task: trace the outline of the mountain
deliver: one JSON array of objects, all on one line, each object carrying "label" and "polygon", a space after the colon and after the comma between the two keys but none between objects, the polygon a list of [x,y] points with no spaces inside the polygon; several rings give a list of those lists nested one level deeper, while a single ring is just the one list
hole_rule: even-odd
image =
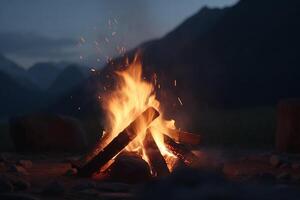
[{"label": "mountain", "polygon": [[37,63],[28,69],[28,74],[30,78],[39,88],[44,90],[50,87],[50,86],[60,73],[62,70],[62,68],[58,67],[55,63],[51,62],[40,62],[42,63]]},{"label": "mountain", "polygon": [[15,79],[16,82],[25,87],[29,89],[33,89],[37,90],[36,86],[32,83],[28,76],[27,71],[22,67],[17,64],[4,56],[5,55],[0,54],[0,72],[6,73],[8,75],[12,78]]},{"label": "mountain", "polygon": [[0,71],[0,105],[1,107],[0,118],[4,118],[8,116],[16,115],[26,113],[26,112],[34,110],[40,103],[40,97],[39,93],[35,90],[31,90],[23,86],[16,81],[6,73]]},{"label": "mountain", "polygon": [[[204,8],[184,22],[171,32],[162,38],[144,43],[135,49],[129,52],[127,56],[131,58],[138,48],[142,50],[145,74],[157,72],[161,86],[158,95],[165,109],[172,114],[176,113],[181,122],[188,116],[197,119],[197,113],[206,106],[221,108],[230,108],[251,107],[263,105],[273,105],[283,98],[300,97],[300,81],[299,77],[300,71],[300,62],[298,54],[298,49],[300,45],[300,2],[296,0],[283,1],[279,0],[241,0],[234,6],[222,9],[214,9]],[[96,95],[102,92],[103,85],[110,85],[112,80],[107,79],[117,67],[116,64],[125,61],[122,57],[114,60],[114,64],[106,66],[102,71],[89,79],[67,96],[59,100],[55,105],[60,111],[75,115],[79,112],[76,107],[81,107],[81,113],[88,113],[100,106]],[[185,106],[178,106],[177,96],[181,98]],[[172,86],[175,78],[177,82],[177,87]]]},{"label": "mountain", "polygon": [[83,82],[83,80],[87,77],[85,73],[82,70],[80,66],[73,64],[65,68],[57,77],[53,82],[51,86],[49,87],[48,91],[51,95],[58,96],[63,94],[67,92],[76,86]]}]

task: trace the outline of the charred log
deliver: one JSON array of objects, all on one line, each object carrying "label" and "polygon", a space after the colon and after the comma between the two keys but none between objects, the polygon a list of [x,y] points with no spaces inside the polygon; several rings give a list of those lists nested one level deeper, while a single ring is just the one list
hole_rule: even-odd
[{"label": "charred log", "polygon": [[167,148],[180,159],[187,165],[190,166],[196,166],[198,163],[198,159],[196,155],[192,153],[189,149],[187,149],[184,145],[176,143],[172,138],[166,135],[164,135],[164,142]]},{"label": "charred log", "polygon": [[199,145],[201,141],[201,137],[200,135],[187,132],[174,129],[168,129],[168,133],[175,138],[178,143],[190,145]]},{"label": "charred log", "polygon": [[143,143],[145,150],[145,152],[149,160],[151,167],[151,169],[154,175],[159,177],[168,175],[170,173],[165,160],[160,151],[149,129],[147,129],[146,135]]},{"label": "charred log", "polygon": [[142,122],[146,124],[148,127],[153,120],[159,116],[159,113],[154,108],[150,107],[145,111],[138,117],[126,128],[117,136],[102,150],[95,156],[83,166],[78,169],[78,175],[81,176],[90,176],[94,173],[100,170],[107,162],[113,158],[119,153],[137,136],[137,132],[136,128],[138,124]]}]

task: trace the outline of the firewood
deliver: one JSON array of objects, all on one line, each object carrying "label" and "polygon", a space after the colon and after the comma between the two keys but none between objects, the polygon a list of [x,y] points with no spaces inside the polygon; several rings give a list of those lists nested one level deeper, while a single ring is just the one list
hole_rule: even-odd
[{"label": "firewood", "polygon": [[143,144],[145,151],[146,154],[149,160],[152,171],[154,175],[159,177],[168,175],[170,173],[165,160],[160,151],[154,139],[150,130],[148,129],[147,129],[145,138]]},{"label": "firewood", "polygon": [[169,150],[186,164],[186,165],[191,166],[196,166],[198,163],[198,159],[196,155],[194,154],[182,144],[179,144],[175,142],[172,138],[164,134],[164,142],[166,146],[168,149]]},{"label": "firewood", "polygon": [[87,177],[100,170],[107,162],[113,158],[125,148],[137,135],[136,128],[140,123],[145,123],[148,127],[152,121],[159,116],[159,113],[154,108],[150,107],[145,111],[138,117],[126,128],[117,136],[102,150],[88,162],[83,166],[78,169],[78,175],[81,176]]},{"label": "firewood", "polygon": [[168,129],[168,131],[169,135],[173,136],[173,137],[178,143],[190,145],[199,145],[201,141],[201,137],[200,135],[187,132],[174,129]]}]

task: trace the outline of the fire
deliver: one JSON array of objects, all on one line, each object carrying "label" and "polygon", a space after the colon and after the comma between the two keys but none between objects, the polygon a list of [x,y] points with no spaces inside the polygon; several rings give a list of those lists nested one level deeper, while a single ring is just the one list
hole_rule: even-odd
[{"label": "fire", "polygon": [[[177,157],[170,152],[169,152],[164,143],[163,134],[168,134],[168,129],[175,129],[175,120],[165,120],[163,117],[163,111],[158,100],[156,99],[154,83],[144,80],[142,74],[142,65],[139,56],[135,56],[133,62],[124,70],[116,72],[117,78],[117,84],[115,89],[107,94],[102,99],[102,105],[106,114],[106,130],[103,136],[100,148],[101,149],[105,146],[122,131],[138,116],[149,107],[152,107],[159,111],[160,115],[157,119],[152,122],[149,128],[156,143],[160,151],[167,163],[170,172],[177,158]],[[148,161],[143,144],[146,134],[147,127],[142,123],[140,123],[138,129],[139,131],[137,136],[126,148],[127,151],[139,153],[145,161]]]}]

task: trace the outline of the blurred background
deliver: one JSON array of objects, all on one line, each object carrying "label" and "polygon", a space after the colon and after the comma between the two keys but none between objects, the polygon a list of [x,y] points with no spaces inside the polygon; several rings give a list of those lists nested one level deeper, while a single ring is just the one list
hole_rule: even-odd
[{"label": "blurred background", "polygon": [[[300,97],[299,39],[300,31],[300,2],[296,0],[189,0],[185,1],[147,0],[143,1],[135,0],[122,1],[100,0],[81,1],[77,0],[55,0],[49,1],[29,0],[25,1],[11,0],[0,0],[0,151],[26,150],[28,144],[20,142],[35,136],[29,135],[22,136],[14,134],[20,130],[45,131],[43,137],[47,139],[59,136],[64,137],[73,137],[56,127],[66,127],[86,139],[86,147],[91,145],[102,135],[104,118],[99,95],[110,86],[111,81],[107,78],[111,71],[110,66],[126,57],[131,57],[137,49],[142,50],[143,63],[146,71],[158,73],[162,87],[158,94],[169,117],[175,118],[178,126],[186,130],[202,134],[205,139],[205,144],[211,146],[255,148],[270,148],[274,147],[276,124],[276,107],[279,101]],[[173,87],[174,79],[177,83],[177,87]],[[178,103],[178,96],[183,101]]]}]

